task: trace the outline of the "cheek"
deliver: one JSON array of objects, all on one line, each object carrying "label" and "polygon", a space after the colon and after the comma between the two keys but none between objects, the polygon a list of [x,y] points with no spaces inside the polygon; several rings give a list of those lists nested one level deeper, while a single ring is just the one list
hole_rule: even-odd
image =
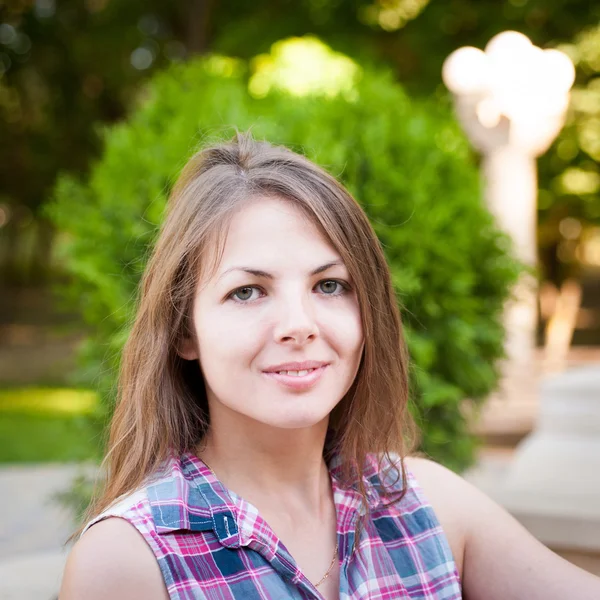
[{"label": "cheek", "polygon": [[348,356],[360,351],[363,344],[363,330],[360,312],[357,306],[351,306],[344,309],[331,311],[327,324],[327,329],[330,338],[334,341],[342,355]]},{"label": "cheek", "polygon": [[201,364],[207,368],[212,367],[218,369],[219,365],[226,366],[230,369],[237,365],[244,367],[256,352],[261,343],[260,328],[249,320],[226,314],[218,315],[214,312],[205,318],[196,318],[196,330]]}]

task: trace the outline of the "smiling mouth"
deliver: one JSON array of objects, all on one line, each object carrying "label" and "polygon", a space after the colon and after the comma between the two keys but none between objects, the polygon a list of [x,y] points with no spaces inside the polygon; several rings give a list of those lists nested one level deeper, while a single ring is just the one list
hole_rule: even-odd
[{"label": "smiling mouth", "polygon": [[307,369],[298,371],[294,371],[290,370],[286,371],[284,370],[280,371],[276,371],[274,372],[280,375],[286,375],[296,377],[302,377],[318,369],[314,368],[310,368],[312,369]]},{"label": "smiling mouth", "polygon": [[313,368],[296,371],[268,371],[262,372],[265,376],[286,387],[297,390],[303,390],[308,389],[317,383],[329,365],[325,364],[317,368]]}]

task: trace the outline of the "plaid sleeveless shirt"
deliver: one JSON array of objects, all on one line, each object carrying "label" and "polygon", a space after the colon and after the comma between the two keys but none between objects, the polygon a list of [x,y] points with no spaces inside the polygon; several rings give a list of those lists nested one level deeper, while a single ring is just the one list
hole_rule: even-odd
[{"label": "plaid sleeveless shirt", "polygon": [[[111,516],[121,517],[131,523],[143,536],[158,561],[171,600],[206,600],[322,599],[321,594],[301,571],[293,557],[252,505],[223,486],[201,460],[191,453],[170,458],[145,487],[123,498],[88,523],[82,534],[96,522]],[[355,540],[357,518],[365,513],[361,497],[356,490],[342,488],[338,480],[339,466],[334,457],[329,466],[337,516],[340,575],[340,600],[377,598],[381,600],[458,600],[462,598],[459,577],[448,542],[432,509],[412,475],[408,472],[407,491],[402,501],[386,506],[378,492],[382,482],[389,486],[397,477],[386,479],[377,469],[377,460],[370,456],[364,475],[370,511],[359,530],[359,539]],[[401,489],[402,481],[397,481],[394,487]]]}]

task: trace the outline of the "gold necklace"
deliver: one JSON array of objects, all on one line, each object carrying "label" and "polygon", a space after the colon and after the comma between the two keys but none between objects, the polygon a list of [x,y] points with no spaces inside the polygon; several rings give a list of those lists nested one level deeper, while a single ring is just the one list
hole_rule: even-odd
[{"label": "gold necklace", "polygon": [[316,588],[324,582],[329,576],[332,570],[338,555],[339,547],[339,545],[336,541],[336,545],[331,563],[327,571],[323,577],[318,581],[320,582],[315,583],[314,586]]},{"label": "gold necklace", "polygon": [[[339,544],[337,541],[336,544],[331,562],[326,572],[322,578],[318,582],[314,584],[315,589],[324,582],[329,576],[332,570],[339,552]],[[200,458],[200,459],[209,470],[218,481],[218,478],[214,471],[208,463],[204,459]],[[233,505],[233,502],[226,487],[225,489]]]}]

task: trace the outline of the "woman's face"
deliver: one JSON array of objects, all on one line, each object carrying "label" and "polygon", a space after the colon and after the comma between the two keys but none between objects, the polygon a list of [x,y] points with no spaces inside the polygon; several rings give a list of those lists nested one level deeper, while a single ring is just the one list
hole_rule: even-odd
[{"label": "woman's face", "polygon": [[313,224],[291,203],[271,198],[258,198],[249,202],[234,216],[229,228],[221,261],[210,280],[201,282],[194,301],[193,319],[197,345],[187,342],[181,353],[187,359],[199,359],[206,386],[211,420],[216,410],[221,418],[257,422],[279,428],[306,428],[322,422],[349,389],[356,376],[363,348],[363,336],[359,307],[348,272],[336,251]]}]

